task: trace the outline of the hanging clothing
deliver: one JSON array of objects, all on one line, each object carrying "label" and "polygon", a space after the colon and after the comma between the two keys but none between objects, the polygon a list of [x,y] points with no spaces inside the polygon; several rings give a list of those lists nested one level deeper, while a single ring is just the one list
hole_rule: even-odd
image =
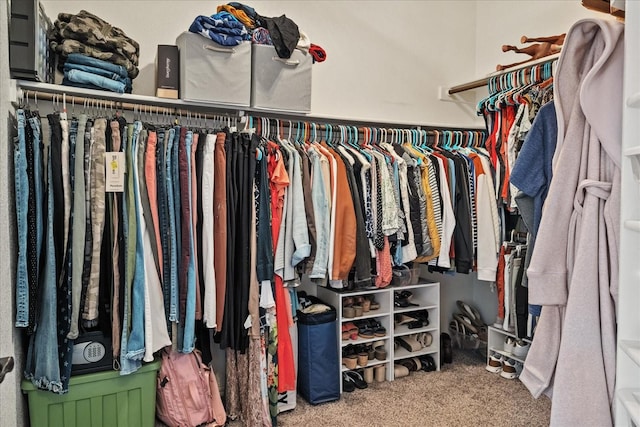
[{"label": "hanging clothing", "polygon": [[[557,112],[559,135],[554,172],[529,270],[529,301],[543,306],[539,324],[520,379],[537,398],[553,382],[551,425],[613,425],[612,410],[615,376],[615,319],[618,285],[618,253],[620,206],[620,185],[623,49],[623,23],[586,19],[576,23],[568,32],[555,79],[556,91],[555,105]],[[581,393],[588,393],[589,406],[575,396]],[[618,101],[604,104],[600,101],[605,98]],[[578,374],[589,370],[589,375]]]}]

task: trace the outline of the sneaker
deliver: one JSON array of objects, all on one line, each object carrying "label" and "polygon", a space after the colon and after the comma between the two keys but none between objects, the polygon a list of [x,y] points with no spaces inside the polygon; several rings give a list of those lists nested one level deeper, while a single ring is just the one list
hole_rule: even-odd
[{"label": "sneaker", "polygon": [[512,359],[506,359],[503,363],[502,367],[502,371],[500,374],[500,376],[506,379],[514,379],[518,378],[521,372],[523,367],[521,363],[516,361]]},{"label": "sneaker", "polygon": [[502,371],[502,366],[503,356],[497,353],[494,353],[490,355],[488,362],[486,366],[486,370],[493,373],[498,373]]},{"label": "sneaker", "polygon": [[515,344],[515,346],[512,352],[513,355],[522,359],[526,358],[526,356],[529,350],[530,346],[531,345],[523,340],[517,340]]},{"label": "sneaker", "polygon": [[513,352],[515,348],[515,338],[509,336],[505,338],[504,350],[505,352],[510,354],[513,353]]}]

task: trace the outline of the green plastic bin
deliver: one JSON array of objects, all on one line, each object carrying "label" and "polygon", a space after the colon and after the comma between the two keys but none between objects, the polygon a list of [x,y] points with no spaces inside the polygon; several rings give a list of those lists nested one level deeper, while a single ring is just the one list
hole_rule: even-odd
[{"label": "green plastic bin", "polygon": [[156,378],[161,362],[156,361],[143,365],[136,373],[123,376],[117,371],[110,371],[74,376],[70,380],[69,392],[63,395],[37,389],[30,381],[22,380],[21,389],[28,397],[30,423],[32,427],[147,427],[155,427],[156,393]]}]

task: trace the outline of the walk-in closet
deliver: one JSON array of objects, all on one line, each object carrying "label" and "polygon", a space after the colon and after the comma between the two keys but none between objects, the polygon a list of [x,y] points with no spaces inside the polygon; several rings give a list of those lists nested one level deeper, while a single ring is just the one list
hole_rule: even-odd
[{"label": "walk-in closet", "polygon": [[638,145],[640,3],[632,0],[290,1],[213,2],[203,1],[7,0],[0,8],[0,192],[0,426],[170,427],[175,426],[474,426],[478,425],[577,426],[640,426],[639,204],[640,152]]}]

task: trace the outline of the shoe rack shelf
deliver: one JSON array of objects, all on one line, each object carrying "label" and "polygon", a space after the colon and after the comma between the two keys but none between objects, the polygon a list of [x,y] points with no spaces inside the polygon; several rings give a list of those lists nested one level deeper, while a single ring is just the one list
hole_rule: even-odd
[{"label": "shoe rack shelf", "polygon": [[[488,363],[491,352],[494,352],[502,355],[506,357],[517,361],[521,363],[525,362],[526,355],[523,357],[517,356],[504,350],[504,342],[507,337],[511,337],[517,340],[517,336],[512,332],[491,326],[489,326],[488,331],[487,356],[487,361]],[[525,338],[523,341],[531,345],[531,340]]]},{"label": "shoe rack shelf", "polygon": [[[383,364],[387,364],[391,361],[388,358],[382,361],[378,360],[369,360],[366,366],[366,367],[370,367],[377,366]],[[341,365],[341,372],[345,372],[350,371],[350,369],[343,365]],[[363,368],[359,366],[358,366],[358,368]]]},{"label": "shoe rack shelf", "polygon": [[[374,367],[385,366],[385,381],[394,381],[394,361],[427,354],[431,354],[435,362],[438,370],[440,370],[440,335],[439,314],[440,300],[439,283],[423,282],[417,284],[402,286],[391,286],[384,288],[373,288],[355,291],[342,292],[330,288],[318,287],[317,294],[319,298],[336,307],[338,318],[337,326],[338,330],[338,346],[341,350],[348,345],[369,344],[383,340],[387,356],[385,360],[369,360],[366,367]],[[386,330],[385,337],[362,338],[342,340],[342,326],[348,323],[375,318]],[[364,312],[361,316],[351,317],[344,317],[343,303],[345,298],[359,296],[374,298],[380,305],[380,309]],[[424,332],[430,332],[433,338],[431,345],[418,351],[410,352],[401,347],[394,348],[394,338]],[[409,329],[407,325],[394,325],[394,315],[400,313],[407,313],[426,309],[429,313],[429,325],[419,328]],[[412,305],[408,307],[394,307],[394,291],[408,291],[413,294],[409,301]],[[340,370],[336,375],[349,371],[347,367],[341,364]],[[342,393],[342,380],[340,382]]]}]

